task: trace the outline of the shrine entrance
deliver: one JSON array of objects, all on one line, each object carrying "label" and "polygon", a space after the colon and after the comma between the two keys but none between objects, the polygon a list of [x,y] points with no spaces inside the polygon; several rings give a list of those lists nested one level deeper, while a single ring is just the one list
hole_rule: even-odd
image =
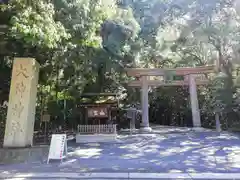
[{"label": "shrine entrance", "polygon": [[[149,87],[170,86],[189,86],[189,90],[191,106],[192,114],[192,123],[194,128],[201,128],[201,122],[200,113],[197,94],[197,85],[205,85],[209,83],[209,78],[208,80],[207,74],[215,72],[214,71],[215,66],[208,66],[204,67],[189,67],[170,69],[162,69],[134,68],[126,69],[127,75],[135,78],[136,79],[128,83],[128,86],[136,88],[141,88],[141,98],[142,116],[141,131],[151,131],[151,127],[149,125],[149,104],[148,95]],[[179,78],[183,80],[174,80]]]}]

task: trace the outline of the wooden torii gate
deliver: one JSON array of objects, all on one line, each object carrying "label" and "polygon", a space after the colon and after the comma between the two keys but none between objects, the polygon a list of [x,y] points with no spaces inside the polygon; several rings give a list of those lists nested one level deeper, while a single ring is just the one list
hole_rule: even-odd
[{"label": "wooden torii gate", "polygon": [[[141,88],[141,96],[142,116],[142,120],[141,129],[144,131],[151,131],[151,127],[149,126],[148,97],[148,90],[149,86],[155,87],[162,86],[189,86],[192,113],[193,125],[194,128],[200,128],[201,126],[200,112],[199,107],[197,93],[197,85],[204,85],[209,82],[207,78],[203,75],[214,72],[215,66],[208,66],[204,67],[188,67],[184,68],[166,69],[161,69],[155,68],[157,69],[139,68],[132,68],[126,69],[127,75],[134,77],[137,79],[128,83],[128,86],[133,87]],[[166,78],[170,75],[171,77],[175,76],[182,77],[183,80],[177,80],[171,79],[170,81]],[[162,76],[162,80],[152,80],[148,77],[153,76]]]}]

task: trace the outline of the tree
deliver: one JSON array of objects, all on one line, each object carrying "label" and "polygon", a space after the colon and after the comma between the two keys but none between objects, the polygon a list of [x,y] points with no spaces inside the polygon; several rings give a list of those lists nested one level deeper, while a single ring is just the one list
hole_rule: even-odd
[{"label": "tree", "polygon": [[[124,64],[131,62],[132,61],[127,58],[130,54],[130,53],[134,53],[134,47],[136,47],[136,42],[139,30],[140,30],[138,23],[133,16],[132,12],[130,8],[126,9],[118,10],[115,16],[113,16],[110,20],[110,18],[103,23],[102,26],[101,30],[102,42],[103,47],[114,56],[118,58],[119,63]],[[124,61],[127,59],[126,63]]]}]

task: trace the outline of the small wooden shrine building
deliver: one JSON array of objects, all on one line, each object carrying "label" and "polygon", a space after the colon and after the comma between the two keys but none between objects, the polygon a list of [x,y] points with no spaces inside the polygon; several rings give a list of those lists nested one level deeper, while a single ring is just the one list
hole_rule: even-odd
[{"label": "small wooden shrine building", "polygon": [[87,125],[96,125],[109,124],[113,124],[113,118],[115,115],[116,110],[118,107],[118,98],[116,93],[86,93],[81,96],[81,100],[78,104],[77,107],[79,108],[80,114],[80,123],[78,124]]}]

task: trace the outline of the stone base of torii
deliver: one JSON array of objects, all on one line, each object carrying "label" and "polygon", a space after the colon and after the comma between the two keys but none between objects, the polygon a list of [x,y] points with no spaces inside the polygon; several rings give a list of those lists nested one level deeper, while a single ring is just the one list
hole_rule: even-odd
[{"label": "stone base of torii", "polygon": [[[141,98],[142,114],[142,118],[141,131],[146,132],[151,132],[152,130],[149,124],[149,107],[148,90],[150,86],[154,87],[163,86],[189,86],[189,90],[191,105],[192,112],[193,128],[197,130],[201,130],[201,122],[199,106],[197,94],[197,85],[206,85],[208,82],[205,75],[209,73],[214,73],[214,66],[207,66],[205,67],[184,68],[166,69],[145,69],[147,68],[142,69],[136,68],[126,69],[128,76],[132,76],[137,78],[137,80],[132,81],[127,84],[131,87],[136,87],[141,88]],[[166,76],[170,74],[172,71],[175,76],[183,76],[185,80],[179,81],[175,81],[173,80],[169,82],[166,81]],[[153,76],[162,76],[164,80],[151,80],[150,77]]]}]

